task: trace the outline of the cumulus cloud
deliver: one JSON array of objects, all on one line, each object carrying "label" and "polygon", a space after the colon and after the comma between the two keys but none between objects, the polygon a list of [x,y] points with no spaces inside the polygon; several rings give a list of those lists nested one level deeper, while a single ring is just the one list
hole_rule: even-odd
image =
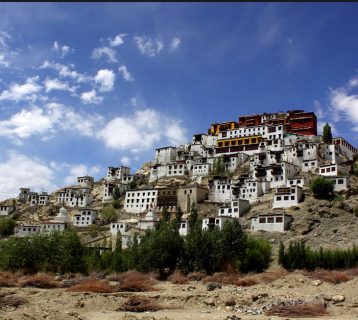
[{"label": "cumulus cloud", "polygon": [[106,47],[95,48],[92,53],[91,58],[97,60],[104,58],[109,62],[114,63],[118,62],[116,58],[116,52],[112,48],[105,46]]},{"label": "cumulus cloud", "polygon": [[108,92],[113,90],[115,79],[115,75],[113,71],[112,70],[104,69],[103,69],[98,71],[94,79],[96,83],[100,85],[99,91],[104,92]]},{"label": "cumulus cloud", "polygon": [[134,81],[134,79],[127,69],[128,68],[124,65],[121,65],[118,69],[119,72],[124,80],[130,82]]},{"label": "cumulus cloud", "polygon": [[176,37],[172,39],[170,47],[170,51],[174,51],[178,49],[180,44],[181,44],[181,39],[177,37]]},{"label": "cumulus cloud", "polygon": [[153,39],[149,37],[143,36],[135,36],[134,39],[135,42],[137,47],[141,53],[150,57],[153,57],[160,53],[164,47],[164,45],[163,41],[158,38]]},{"label": "cumulus cloud", "polygon": [[68,45],[60,45],[56,40],[53,44],[52,49],[54,51],[58,53],[59,53],[60,57],[63,59],[65,56],[74,51],[75,50],[71,49]]},{"label": "cumulus cloud", "polygon": [[90,115],[79,113],[70,108],[58,103],[52,103],[48,104],[42,108],[35,106],[29,109],[23,109],[11,116],[9,119],[0,121],[0,136],[6,137],[17,143],[34,135],[40,135],[44,139],[49,138],[57,132],[61,130],[66,131],[75,131],[77,134],[85,136],[93,136],[97,129],[103,122],[103,117],[97,114]]},{"label": "cumulus cloud", "polygon": [[163,140],[167,140],[171,143],[176,143],[185,142],[185,138],[184,135],[185,129],[180,127],[179,122],[164,116],[157,111],[152,109],[146,109],[144,110],[137,111],[131,116],[125,116],[117,117],[108,122],[98,133],[97,137],[109,148],[117,150],[128,150],[135,153],[143,150],[147,150],[153,148],[153,145]]},{"label": "cumulus cloud", "polygon": [[78,184],[77,183],[77,177],[89,175],[90,176],[94,176],[101,172],[101,167],[97,165],[93,166],[89,166],[82,164],[77,164],[75,165],[68,165],[69,169],[69,174],[65,177],[64,182],[68,185]]},{"label": "cumulus cloud", "polygon": [[6,68],[10,66],[10,61],[12,57],[16,55],[16,52],[12,50],[11,49],[9,46],[8,42],[9,42],[11,38],[10,34],[4,31],[0,31],[0,67],[4,67]]},{"label": "cumulus cloud", "polygon": [[124,37],[128,34],[121,33],[123,34],[118,34],[115,38],[111,39],[109,38],[108,40],[111,47],[116,47],[122,45],[124,42]]},{"label": "cumulus cloud", "polygon": [[10,85],[9,89],[3,91],[0,95],[0,101],[7,100],[18,102],[24,100],[30,101],[34,101],[38,98],[37,94],[41,89],[42,87],[37,83],[38,81],[38,77],[31,77],[26,80],[23,84],[14,83]]},{"label": "cumulus cloud", "polygon": [[76,88],[70,86],[67,82],[63,82],[56,78],[52,79],[48,78],[46,78],[44,82],[45,88],[46,93],[47,93],[54,90],[66,91],[73,92],[71,93],[75,92]]},{"label": "cumulus cloud", "polygon": [[120,160],[122,165],[127,166],[129,166],[131,162],[131,159],[127,156],[122,156]]},{"label": "cumulus cloud", "polygon": [[2,177],[0,180],[0,199],[3,200],[9,198],[16,197],[19,192],[19,188],[24,187],[29,187],[36,191],[43,191],[41,190],[51,192],[58,188],[54,183],[54,171],[42,161],[35,158],[26,156],[13,151],[7,153],[5,159],[0,164],[0,176]]},{"label": "cumulus cloud", "polygon": [[103,97],[97,95],[96,90],[92,89],[91,91],[83,92],[80,97],[83,103],[86,104],[99,104],[103,101]]},{"label": "cumulus cloud", "polygon": [[75,80],[79,83],[88,82],[92,80],[92,78],[84,74],[82,74],[74,70],[74,65],[68,65],[70,66],[62,65],[63,64],[47,61],[45,61],[40,67],[40,69],[52,69],[58,72],[59,76],[62,78],[70,78]]}]

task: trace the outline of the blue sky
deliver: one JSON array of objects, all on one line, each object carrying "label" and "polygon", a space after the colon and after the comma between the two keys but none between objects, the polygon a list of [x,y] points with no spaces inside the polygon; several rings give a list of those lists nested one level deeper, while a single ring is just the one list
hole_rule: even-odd
[{"label": "blue sky", "polygon": [[19,187],[30,187],[35,190],[53,191],[58,187],[73,184],[77,175],[91,174],[97,179],[104,177],[107,166],[128,165],[135,171],[144,163],[153,159],[155,148],[189,142],[193,134],[206,132],[212,122],[235,120],[241,114],[281,111],[294,108],[315,111],[319,117],[320,126],[327,121],[333,125],[335,135],[344,137],[354,145],[358,145],[358,39],[355,35],[358,25],[358,3],[293,3],[175,3],[0,3],[0,10],[0,181],[0,200],[16,195]]}]

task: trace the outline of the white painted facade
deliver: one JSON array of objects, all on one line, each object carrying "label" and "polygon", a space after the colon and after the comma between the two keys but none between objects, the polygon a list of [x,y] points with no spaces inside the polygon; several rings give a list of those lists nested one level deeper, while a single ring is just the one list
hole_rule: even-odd
[{"label": "white painted facade", "polygon": [[38,199],[38,205],[42,206],[47,205],[51,203],[51,196],[46,193],[48,192],[41,192],[43,193],[39,194]]},{"label": "white painted facade", "polygon": [[81,209],[79,213],[74,215],[72,221],[73,225],[77,227],[86,227],[90,225],[95,223],[95,221],[97,218],[97,210],[86,208],[82,209]]},{"label": "white painted facade", "polygon": [[215,177],[213,180],[209,181],[209,201],[216,202],[228,202],[232,199],[231,180],[227,178],[219,178],[215,179]]},{"label": "white painted facade", "polygon": [[302,189],[306,184],[307,186],[308,182],[306,178],[300,177],[302,178],[296,178],[287,180],[286,187],[297,186],[301,187]]},{"label": "white painted facade", "polygon": [[6,216],[13,212],[15,210],[15,206],[11,205],[7,205],[3,204],[5,205],[0,205],[0,216]]},{"label": "white painted facade", "polygon": [[326,176],[326,179],[332,181],[334,186],[334,190],[335,192],[344,191],[348,190],[349,186],[349,180],[346,178],[348,177],[340,176]]},{"label": "white painted facade", "polygon": [[298,205],[302,200],[303,192],[302,193],[302,188],[298,186],[292,186],[294,187],[284,188],[278,188],[275,195],[274,194],[273,203],[273,208],[285,208]]},{"label": "white painted facade", "polygon": [[119,231],[122,235],[128,232],[132,225],[125,221],[118,221],[116,222],[112,222],[110,225],[110,232],[112,236],[117,236],[117,235]]},{"label": "white painted facade", "polygon": [[255,180],[248,179],[246,179],[244,185],[240,187],[239,196],[240,200],[241,199],[247,200],[251,202],[255,201],[261,196],[264,194],[263,187],[263,182]]},{"label": "white painted facade", "polygon": [[153,229],[158,222],[159,220],[156,215],[155,210],[152,208],[150,208],[146,214],[144,218],[145,219],[140,219],[138,225],[139,229],[145,230],[149,229]]},{"label": "white painted facade", "polygon": [[84,176],[82,177],[77,177],[77,181],[79,186],[84,187],[92,188],[94,181],[93,177],[88,176]]},{"label": "white painted facade", "polygon": [[189,226],[189,221],[187,220],[183,220],[179,223],[179,227],[178,231],[180,236],[184,236],[188,235],[190,229]]},{"label": "white painted facade", "polygon": [[314,173],[318,172],[318,168],[320,167],[321,161],[317,159],[313,159],[311,160],[303,160],[301,170],[303,172],[310,172]]},{"label": "white painted facade", "polygon": [[290,229],[290,226],[293,220],[293,217],[289,215],[283,214],[262,214],[251,218],[251,230],[252,232],[256,231],[279,232],[284,232]]},{"label": "white painted facade", "polygon": [[323,176],[336,176],[341,173],[347,173],[344,167],[337,164],[333,164],[329,165],[321,166],[319,169],[319,174]]},{"label": "white painted facade", "polygon": [[231,201],[229,205],[220,206],[218,210],[218,216],[226,216],[235,218],[239,218],[240,217],[249,209],[250,205],[248,200],[238,199],[239,200],[235,200]]},{"label": "white painted facade", "polygon": [[146,211],[152,208],[156,208],[157,204],[158,189],[136,189],[138,190],[126,191],[124,207],[126,212],[135,213],[141,213]]},{"label": "white painted facade", "polygon": [[211,170],[211,164],[207,163],[203,163],[205,164],[197,164],[193,166],[192,175],[195,176],[208,176],[210,174]]},{"label": "white painted facade", "polygon": [[58,193],[57,203],[60,204],[64,204],[65,206],[74,207],[87,207],[91,205],[93,201],[93,197],[91,193],[91,189],[86,187],[74,187],[72,188],[66,188],[62,190],[62,191]]},{"label": "white painted facade", "polygon": [[107,171],[106,180],[122,180],[123,177],[129,177],[131,176],[130,172],[130,168],[125,166],[120,166],[118,167],[108,167]]},{"label": "white painted facade", "polygon": [[206,230],[210,228],[208,227],[217,227],[221,230],[223,226],[226,221],[231,221],[235,218],[233,218],[226,216],[216,216],[218,217],[214,217],[204,218],[202,221],[202,230]]}]

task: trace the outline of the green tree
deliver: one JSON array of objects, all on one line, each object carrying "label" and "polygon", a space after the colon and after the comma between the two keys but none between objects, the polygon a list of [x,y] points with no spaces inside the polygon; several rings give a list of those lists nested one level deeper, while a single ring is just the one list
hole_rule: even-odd
[{"label": "green tree", "polygon": [[191,207],[189,218],[188,217],[189,222],[189,226],[190,228],[195,225],[198,220],[198,211],[196,207],[195,202],[192,202]]},{"label": "green tree", "polygon": [[137,182],[134,180],[130,182],[129,185],[130,190],[136,189],[137,187]]},{"label": "green tree", "polygon": [[268,268],[271,261],[272,251],[270,243],[265,239],[248,236],[246,249],[244,253],[242,263],[240,267],[240,271],[245,272],[253,271],[258,272],[262,272]]},{"label": "green tree", "polygon": [[118,187],[119,186],[116,186],[113,191],[113,199],[115,200],[119,200],[120,198],[120,191]]},{"label": "green tree", "polygon": [[122,236],[120,232],[118,232],[116,242],[115,248],[112,261],[112,270],[118,272],[123,272],[125,268],[124,267],[124,263],[122,253]]},{"label": "green tree", "polygon": [[330,199],[333,195],[334,187],[333,182],[321,176],[316,178],[311,182],[310,189],[314,196],[315,197],[321,199]]},{"label": "green tree", "polygon": [[222,156],[220,156],[215,159],[214,158],[212,174],[215,175],[224,175],[226,171],[224,161]]},{"label": "green tree", "polygon": [[164,206],[162,215],[162,219],[164,222],[168,222],[170,219],[170,214],[166,206]]},{"label": "green tree", "polygon": [[113,222],[117,221],[118,217],[118,215],[116,211],[113,207],[104,207],[101,211],[101,215],[103,220],[107,223]]},{"label": "green tree", "polygon": [[16,223],[12,218],[4,218],[0,219],[0,236],[4,236],[3,237],[13,234]]},{"label": "green tree", "polygon": [[333,143],[332,142],[332,137],[331,128],[329,124],[327,123],[326,123],[323,128],[323,139],[324,143],[329,144]]}]

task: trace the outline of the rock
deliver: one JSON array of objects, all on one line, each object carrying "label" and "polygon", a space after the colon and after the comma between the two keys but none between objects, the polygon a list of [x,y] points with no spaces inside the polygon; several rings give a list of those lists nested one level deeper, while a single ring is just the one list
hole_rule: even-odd
[{"label": "rock", "polygon": [[225,306],[235,306],[236,304],[235,298],[232,296],[228,296],[230,297],[225,298],[224,302]]},{"label": "rock", "polygon": [[214,283],[209,283],[207,286],[207,290],[210,291],[212,291],[216,289],[221,289],[222,287],[223,286],[219,283],[213,282]]},{"label": "rock", "polygon": [[299,282],[304,283],[304,280],[301,278],[300,277]]},{"label": "rock", "polygon": [[262,298],[267,297],[268,297],[268,294],[266,293],[260,293],[258,294],[252,294],[251,298],[252,298],[253,301],[256,301]]},{"label": "rock", "polygon": [[312,280],[312,285],[317,286],[321,285],[322,283],[322,281],[320,280],[314,280],[313,282]]},{"label": "rock", "polygon": [[231,306],[226,306],[225,310],[226,308],[226,311],[233,311],[233,307]]},{"label": "rock", "polygon": [[343,295],[335,295],[330,299],[332,299],[332,303],[334,304],[344,302],[345,300],[345,296]]},{"label": "rock", "polygon": [[215,306],[215,302],[214,298],[209,298],[205,300],[204,299],[204,303],[209,306]]}]

